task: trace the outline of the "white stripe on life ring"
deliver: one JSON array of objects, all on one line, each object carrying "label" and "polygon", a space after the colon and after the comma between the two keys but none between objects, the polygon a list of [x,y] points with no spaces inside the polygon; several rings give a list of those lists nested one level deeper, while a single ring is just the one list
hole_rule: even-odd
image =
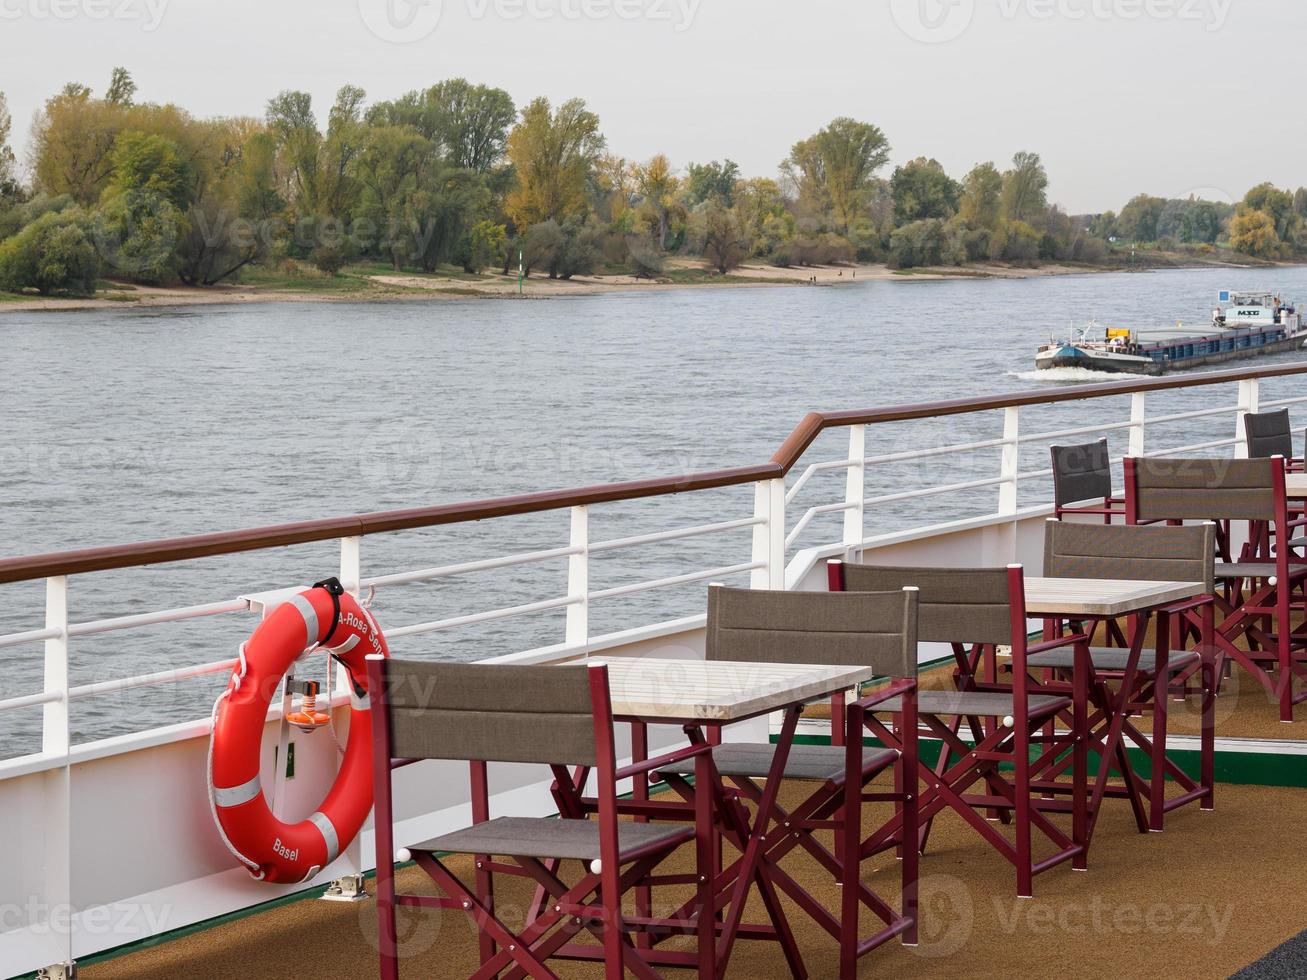
[{"label": "white stripe on life ring", "polygon": [[363,711],[370,711],[370,696],[367,692],[361,696],[357,695],[351,683],[350,688],[350,701],[352,709]]},{"label": "white stripe on life ring", "polygon": [[339,843],[336,831],[329,818],[320,811],[316,811],[306,819],[320,830],[327,847],[327,855],[326,864],[330,864],[339,855]]},{"label": "white stripe on life ring", "polygon": [[226,808],[238,806],[256,799],[262,792],[260,775],[255,775],[252,779],[243,784],[228,788],[212,787],[213,801],[217,807]]},{"label": "white stripe on life ring", "polygon": [[290,603],[299,611],[305,623],[307,635],[306,648],[315,645],[318,641],[319,625],[316,611],[311,602],[302,594],[297,594],[290,599]]}]

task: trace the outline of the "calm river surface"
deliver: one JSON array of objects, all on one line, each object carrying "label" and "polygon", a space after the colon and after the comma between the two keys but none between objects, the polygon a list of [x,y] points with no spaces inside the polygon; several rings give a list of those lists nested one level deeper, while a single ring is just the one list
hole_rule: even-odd
[{"label": "calm river surface", "polygon": [[[372,304],[315,303],[0,315],[5,380],[0,389],[0,553],[11,556],[755,463],[766,460],[804,414],[811,409],[859,408],[1104,379],[1100,376],[1037,378],[1031,369],[1035,345],[1091,318],[1124,325],[1205,324],[1219,288],[1273,288],[1307,303],[1307,268],[1256,271],[1204,270],[1009,280],[867,282],[834,288],[689,289],[521,302],[482,300]],[[70,599],[74,621],[227,598],[335,574],[339,558],[334,542],[74,579]],[[73,682],[82,683],[226,658],[255,624],[236,615],[73,640]],[[561,513],[364,540],[365,576],[566,544],[568,515]],[[565,591],[565,561],[383,591],[373,605],[382,628],[558,596]],[[76,702],[78,741],[205,715],[224,679],[220,677]],[[594,509],[591,540],[750,515],[752,491],[738,489]],[[592,589],[748,560],[748,532],[597,557],[591,575]],[[474,659],[562,641],[562,614],[549,613],[476,628],[440,632],[397,642],[400,654]],[[593,605],[593,634],[691,612],[702,606],[702,584]],[[869,452],[999,435],[998,412],[869,432]],[[869,473],[869,493],[997,475],[996,449],[966,458]],[[993,509],[994,489],[893,505],[868,515],[869,532]],[[1,586],[0,633],[42,626],[42,585]],[[39,690],[41,648],[34,644],[8,649],[0,699]],[[0,757],[32,749],[39,709],[0,714]],[[1095,402],[1022,413],[1025,431],[1092,423]],[[1225,437],[1233,433],[1198,420],[1157,435],[1160,446]],[[842,495],[843,473],[810,483],[789,516]],[[1212,404],[1214,388],[1170,398],[1167,411]],[[809,452],[809,460],[843,458],[844,439],[831,436]],[[815,522],[808,544],[834,536],[837,519]],[[1023,486],[1022,504],[1047,498],[1045,480]],[[1029,447],[1027,469],[1046,466],[1043,445]],[[1295,393],[1298,382],[1276,382],[1266,397]],[[1099,403],[1120,421],[1123,400]]]}]

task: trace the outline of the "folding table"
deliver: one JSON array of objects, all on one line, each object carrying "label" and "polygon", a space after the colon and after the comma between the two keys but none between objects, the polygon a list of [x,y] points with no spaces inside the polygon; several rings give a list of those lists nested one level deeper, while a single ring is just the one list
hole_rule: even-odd
[{"label": "folding table", "polygon": [[[695,787],[714,786],[714,792],[695,792],[693,809],[698,883],[696,898],[669,918],[693,922],[698,938],[698,954],[691,963],[669,952],[667,962],[697,969],[701,978],[723,975],[737,937],[778,941],[794,973],[800,974],[802,960],[778,897],[776,879],[781,872],[762,859],[771,818],[803,705],[861,685],[874,676],[870,668],[641,658],[594,658],[587,662],[607,664],[613,719],[632,723],[637,732],[644,725],[680,725],[692,746],[641,761],[642,746],[636,746],[636,760],[616,774],[637,780],[637,798],[625,810],[643,816],[668,816],[678,804],[644,800],[643,779],[657,767],[669,764],[703,743],[720,741],[722,727],[780,711],[784,718],[764,792],[751,825],[731,823],[732,836],[743,844],[742,856],[727,869],[720,870],[715,827],[728,825],[738,814],[724,812],[726,797],[709,752],[695,754]],[[564,812],[584,813],[587,803],[583,796],[587,772],[558,772],[555,793]],[[749,891],[756,884],[771,922],[770,926],[745,925],[742,918]]]},{"label": "folding table", "polygon": [[[1139,831],[1160,830],[1163,813],[1197,799],[1205,810],[1211,808],[1213,760],[1204,752],[1201,777],[1197,783],[1165,756],[1166,712],[1165,680],[1154,698],[1152,738],[1140,731],[1129,718],[1148,620],[1156,617],[1157,677],[1164,678],[1170,643],[1169,617],[1182,611],[1186,604],[1207,594],[1203,582],[1180,582],[1054,578],[1026,578],[1026,613],[1045,619],[1045,636],[1055,636],[1062,620],[1107,621],[1128,615],[1134,617],[1130,643],[1119,671],[1120,687],[1114,691],[1104,683],[1091,688],[1090,747],[1101,760],[1089,800],[1088,831],[1090,842],[1105,795],[1125,797],[1130,802]],[[1151,757],[1153,774],[1148,785],[1135,773],[1126,753],[1126,736]],[[1212,616],[1205,615],[1201,651],[1205,669],[1211,671]],[[1164,800],[1164,782],[1168,773],[1184,788],[1182,795],[1170,801]],[[1107,782],[1114,767],[1123,775],[1124,787],[1110,787]],[[1049,792],[1065,791],[1065,783],[1051,782],[1036,785]],[[1204,725],[1210,725],[1211,713],[1204,711]],[[1210,683],[1204,695],[1210,698]]]}]

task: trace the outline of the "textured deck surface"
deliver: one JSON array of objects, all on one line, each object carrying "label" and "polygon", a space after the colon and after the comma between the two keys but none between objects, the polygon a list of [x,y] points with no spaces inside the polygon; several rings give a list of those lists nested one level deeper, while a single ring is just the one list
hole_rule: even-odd
[{"label": "textured deck surface", "polygon": [[[939,821],[922,868],[922,945],[916,950],[887,945],[863,960],[860,976],[920,978],[1083,978],[1087,972],[1126,979],[1160,977],[1225,978],[1254,962],[1307,928],[1307,857],[1298,843],[1307,820],[1307,790],[1220,786],[1213,814],[1186,808],[1169,816],[1165,834],[1136,834],[1125,806],[1110,806],[1100,822],[1088,873],[1059,868],[1037,878],[1035,899],[1017,901],[1012,868],[955,817]],[[372,902],[355,905],[302,901],[85,968],[82,975],[93,980],[160,980],[191,976],[227,980],[304,975],[307,969],[335,978],[375,977],[375,909]],[[403,916],[404,977],[466,977],[475,967],[475,940],[463,914],[422,912]],[[837,975],[835,948],[826,935],[788,906],[811,976],[824,979]],[[758,979],[785,975],[783,962],[771,944],[740,942],[727,976]],[[896,898],[897,862],[884,856],[863,866],[864,880],[887,896]],[[838,892],[821,872],[804,857],[786,865],[826,902],[837,902]],[[501,907],[524,906],[527,894],[517,883],[505,881],[499,891]],[[596,968],[560,963],[562,977],[599,977]],[[404,887],[419,888],[424,876],[412,869],[401,874]],[[805,787],[786,786],[782,796],[792,804]],[[674,861],[687,869],[691,858],[687,848]],[[1300,975],[1272,972],[1248,974],[1253,978]],[[465,876],[468,863],[454,863]]]}]

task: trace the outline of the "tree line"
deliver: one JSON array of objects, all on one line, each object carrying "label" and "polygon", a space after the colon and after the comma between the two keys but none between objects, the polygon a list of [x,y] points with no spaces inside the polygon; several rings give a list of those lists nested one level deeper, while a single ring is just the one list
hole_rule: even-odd
[{"label": "tree line", "polygon": [[794,144],[773,177],[746,177],[730,158],[677,167],[663,154],[632,162],[611,152],[596,114],[577,98],[555,105],[540,97],[519,108],[507,91],[454,78],[388,101],[370,103],[362,88],[344,86],[322,119],[305,92],[284,91],[268,101],[263,118],[199,119],[176,105],[139,102],[130,72],[118,67],[101,96],[74,82],[47,101],[33,124],[26,172],[22,174],[10,145],[12,121],[0,92],[0,290],[87,295],[103,277],[142,283],[208,286],[238,278],[250,266],[313,268],[326,277],[355,262],[383,262],[395,271],[515,271],[558,278],[616,270],[658,278],[671,256],[690,256],[721,275],[752,259],[781,267],[881,261],[900,268],[981,262],[1110,264],[1127,244],[1198,253],[1224,248],[1266,260],[1307,254],[1307,191],[1257,185],[1238,205],[1137,195],[1116,212],[1071,216],[1047,199],[1049,177],[1037,153],[1018,151],[1006,167],[982,162],[956,180],[935,159],[917,158],[886,172],[892,148],[877,126],[843,116]]}]

